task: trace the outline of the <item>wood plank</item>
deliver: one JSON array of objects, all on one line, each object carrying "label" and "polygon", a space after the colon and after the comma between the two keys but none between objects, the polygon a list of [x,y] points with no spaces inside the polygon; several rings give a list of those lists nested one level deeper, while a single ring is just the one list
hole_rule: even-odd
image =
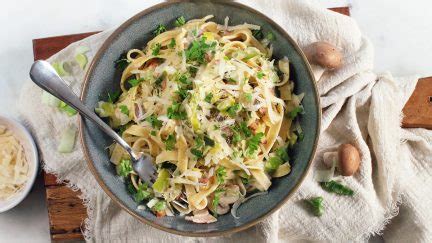
[{"label": "wood plank", "polygon": [[[48,210],[50,226],[51,240],[56,241],[83,240],[81,232],[84,220],[87,216],[86,210],[78,196],[80,193],[79,191],[75,192],[68,188],[63,184],[57,184],[57,178],[53,175],[45,173],[44,178],[46,190]],[[99,32],[90,32],[81,34],[34,39],[33,42],[34,60],[46,59],[53,55],[70,44]],[[332,8],[333,11],[349,16],[349,7],[342,7],[340,8]]]},{"label": "wood plank", "polygon": [[92,32],[77,34],[68,35],[53,37],[42,38],[33,40],[33,46],[34,60],[43,60],[47,59],[59,51],[63,49],[72,43],[85,38],[99,32],[100,31],[95,31],[97,32]]},{"label": "wood plank", "polygon": [[427,78],[423,78],[419,80],[415,89],[413,93],[403,109],[404,117],[402,123],[402,127],[411,128],[421,127],[423,128],[432,129],[432,77]]},{"label": "wood plank", "polygon": [[83,239],[81,232],[84,220],[87,216],[86,209],[81,200],[78,196],[81,192],[75,192],[65,186],[51,186],[46,188],[46,192],[51,235],[53,240],[56,239]]}]

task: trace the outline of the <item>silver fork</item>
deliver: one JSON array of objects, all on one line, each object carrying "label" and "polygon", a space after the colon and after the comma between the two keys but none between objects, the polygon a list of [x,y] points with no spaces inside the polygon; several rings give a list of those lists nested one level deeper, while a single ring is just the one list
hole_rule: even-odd
[{"label": "silver fork", "polygon": [[35,83],[40,87],[66,103],[78,111],[81,115],[97,124],[101,130],[107,134],[127,151],[131,158],[133,170],[135,171],[141,180],[147,183],[151,186],[154,184],[152,182],[155,178],[156,170],[154,164],[153,166],[151,156],[141,153],[139,154],[135,153],[125,140],[120,137],[117,133],[97,116],[94,112],[90,111],[68,87],[62,79],[57,74],[53,67],[47,61],[36,61],[32,66],[29,74],[34,83]]}]

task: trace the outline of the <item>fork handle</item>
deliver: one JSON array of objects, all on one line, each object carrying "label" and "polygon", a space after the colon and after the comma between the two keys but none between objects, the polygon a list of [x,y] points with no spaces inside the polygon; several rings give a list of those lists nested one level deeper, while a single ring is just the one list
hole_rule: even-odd
[{"label": "fork handle", "polygon": [[99,128],[103,131],[108,135],[126,150],[133,158],[137,158],[137,157],[127,142],[123,139],[109,126],[104,122],[93,112],[88,109],[81,101],[69,88],[61,77],[57,73],[54,69],[48,62],[44,61],[37,61],[33,63],[30,72],[30,77],[33,81],[33,82],[46,91],[58,98],[78,111],[82,115],[86,118],[92,121],[99,126]]}]

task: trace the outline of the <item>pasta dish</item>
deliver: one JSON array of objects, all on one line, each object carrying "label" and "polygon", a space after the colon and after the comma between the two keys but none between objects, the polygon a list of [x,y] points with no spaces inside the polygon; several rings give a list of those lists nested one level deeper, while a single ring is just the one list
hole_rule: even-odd
[{"label": "pasta dish", "polygon": [[152,187],[140,180],[133,170],[129,156],[118,144],[109,147],[111,162],[116,165],[117,173],[124,178],[128,190],[140,205],[138,209],[149,208],[159,217],[179,214],[196,223],[209,223],[217,221],[217,216],[231,212],[234,217],[240,204],[251,197],[265,193],[271,185],[271,178],[284,176],[290,173],[289,148],[304,136],[297,119],[303,111],[301,104],[302,95],[293,94],[294,82],[289,79],[289,62],[286,57],[278,61],[271,59],[273,48],[271,42],[274,38],[272,33],[264,33],[259,26],[247,23],[229,27],[227,16],[224,25],[209,21],[213,16],[186,21],[182,16],[175,21],[175,28],[168,30],[160,24],[155,31],[155,37],[142,49],[131,49],[115,63],[122,72],[120,83],[121,92],[108,94],[108,101],[100,101],[96,110],[99,116],[108,118],[110,126],[118,130],[121,135],[132,147],[134,151],[147,153],[151,156],[158,172]]}]

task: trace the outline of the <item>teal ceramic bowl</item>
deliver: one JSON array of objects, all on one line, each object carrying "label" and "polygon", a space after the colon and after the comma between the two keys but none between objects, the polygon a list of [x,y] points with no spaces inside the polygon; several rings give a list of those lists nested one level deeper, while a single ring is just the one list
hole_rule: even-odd
[{"label": "teal ceramic bowl", "polygon": [[217,222],[209,224],[198,224],[192,223],[179,216],[171,217],[157,218],[149,211],[143,211],[137,210],[137,204],[128,193],[124,184],[116,175],[115,168],[109,161],[109,157],[105,148],[113,142],[92,123],[85,120],[81,121],[80,129],[83,148],[89,167],[103,190],[120,206],[134,217],[156,228],[172,233],[190,236],[216,236],[240,231],[254,225],[282,206],[298,188],[308,171],[316,149],[320,128],[320,110],[319,101],[313,75],[304,55],[293,39],[279,26],[269,18],[253,9],[234,2],[215,3],[192,1],[182,1],[159,4],[136,15],[120,26],[105,42],[96,55],[91,64],[86,75],[81,98],[88,108],[94,109],[102,94],[111,91],[119,90],[120,73],[115,70],[114,63],[123,52],[130,49],[143,47],[153,36],[152,30],[159,24],[165,24],[168,28],[172,28],[174,20],[179,16],[183,16],[187,19],[201,18],[211,14],[216,17],[212,20],[222,24],[225,17],[230,16],[230,24],[241,24],[245,22],[262,26],[264,31],[270,31],[275,35],[274,48],[274,57],[278,59],[287,56],[291,63],[291,79],[295,81],[295,93],[305,93],[303,104],[306,113],[300,117],[300,123],[305,132],[305,138],[291,150],[292,173],[282,178],[274,179],[267,195],[256,197],[243,204],[237,211],[239,219],[235,219],[229,214],[219,216]]}]

